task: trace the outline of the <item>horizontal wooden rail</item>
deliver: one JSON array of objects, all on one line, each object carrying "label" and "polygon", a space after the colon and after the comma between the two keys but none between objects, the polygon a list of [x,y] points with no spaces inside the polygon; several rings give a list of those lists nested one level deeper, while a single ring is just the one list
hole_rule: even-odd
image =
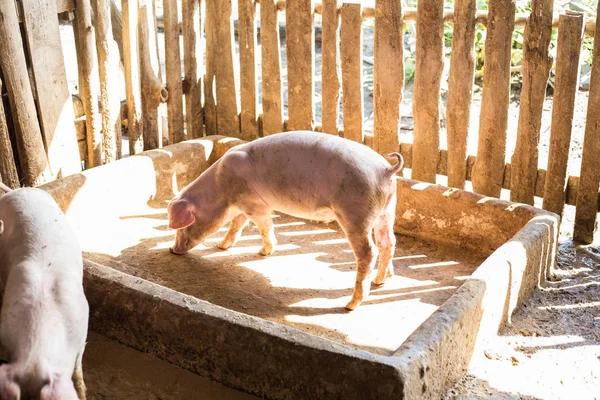
[{"label": "horizontal wooden rail", "polygon": [[[72,11],[76,9],[76,0],[56,0],[57,13],[60,14],[65,12]],[[23,9],[22,8],[22,0],[16,0],[17,7],[17,11],[19,22],[22,22]]]}]

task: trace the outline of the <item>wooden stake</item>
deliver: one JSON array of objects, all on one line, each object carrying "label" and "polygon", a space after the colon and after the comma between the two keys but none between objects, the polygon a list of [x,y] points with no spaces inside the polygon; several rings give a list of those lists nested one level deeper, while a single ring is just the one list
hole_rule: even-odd
[{"label": "wooden stake", "polygon": [[289,119],[287,130],[313,130],[313,121],[314,65],[314,41],[313,12],[314,8],[312,0],[291,0],[286,3],[286,36],[288,83],[288,111]]},{"label": "wooden stake", "polygon": [[260,36],[261,54],[262,84],[263,136],[282,132],[283,128],[282,94],[280,58],[280,42],[276,3],[272,0],[262,0],[260,7]]},{"label": "wooden stake", "polygon": [[154,13],[152,0],[139,0],[138,47],[139,51],[141,98],[143,134],[143,142],[144,150],[149,150],[162,147],[162,137],[159,123],[158,106],[168,98],[168,92],[163,87],[160,77],[159,62],[156,47],[156,34]]},{"label": "wooden stake", "polygon": [[186,127],[188,139],[193,138],[198,138],[203,136],[202,82],[202,75],[201,68],[204,57],[201,38],[203,34],[201,30],[200,0],[182,0],[182,22],[184,53],[184,68],[185,84],[183,91],[185,95],[186,115]]},{"label": "wooden stake", "polygon": [[172,0],[163,0],[164,19],[165,27],[164,33],[165,45],[166,85],[168,93],[167,107],[168,109],[168,122],[169,144],[174,144],[185,140],[183,118],[183,110],[182,77],[178,19],[177,6],[177,2]]},{"label": "wooden stake", "polygon": [[415,77],[413,91],[413,110],[414,128],[413,163],[411,177],[413,179],[435,183],[439,149],[439,98],[441,77],[443,69],[443,0],[422,0],[417,11],[417,37]]},{"label": "wooden stake", "polygon": [[474,71],[474,43],[476,4],[476,0],[457,0],[454,5],[455,23],[454,21],[448,88],[448,98],[446,111],[447,125],[448,169],[448,186],[463,189],[466,181],[467,157],[467,142],[469,127]]},{"label": "wooden stake", "polygon": [[535,182],[538,160],[538,150],[539,138],[542,120],[543,107],[548,79],[553,60],[548,53],[552,30],[552,17],[554,0],[531,0],[532,11],[524,32],[522,75],[523,79],[520,101],[520,106],[516,145],[511,162],[511,186],[510,197],[512,201],[534,205]]},{"label": "wooden stake", "polygon": [[398,134],[400,118],[400,106],[402,99],[402,92],[404,84],[403,47],[403,12],[401,2],[393,0],[376,0],[375,34],[374,45],[374,65],[373,69],[374,79],[374,150],[381,154],[386,154],[390,152],[397,152],[399,148],[399,139]]},{"label": "wooden stake", "polygon": [[256,37],[255,8],[254,0],[238,0],[238,33],[240,64],[240,86],[241,108],[241,139],[249,141],[258,138],[257,109],[257,98],[256,89],[257,85],[256,74],[256,63],[255,59]]},{"label": "wooden stake", "polygon": [[0,68],[3,72],[8,93],[17,135],[17,144],[23,178],[25,186],[37,186],[50,180],[52,176],[45,151],[30,82],[28,74],[22,40],[14,1],[0,1],[0,52]]},{"label": "wooden stake", "polygon": [[94,50],[95,39],[91,19],[91,8],[89,0],[79,0],[78,5],[75,11],[75,18],[73,22],[73,27],[75,34],[75,42],[77,54],[77,59],[79,75],[79,92],[85,112],[86,120],[86,134],[87,150],[86,167],[91,168],[102,164],[102,153],[101,120],[98,116],[99,108],[98,109],[99,89],[98,70]]},{"label": "wooden stake", "polygon": [[96,45],[98,57],[100,84],[100,100],[102,111],[103,149],[104,163],[108,163],[116,160],[120,158],[119,150],[121,142],[120,103],[117,81],[116,79],[119,73],[119,64],[118,49],[113,39],[111,23],[110,8],[110,0],[92,0],[92,5],[94,13],[96,34]]},{"label": "wooden stake", "polygon": [[[0,98],[0,181],[12,188],[18,188],[20,185],[13,152],[8,130],[6,118],[3,103]],[[0,79],[0,95],[2,92],[2,82]]]},{"label": "wooden stake", "polygon": [[343,137],[362,143],[363,143],[363,133],[362,126],[363,112],[362,47],[362,28],[361,3],[343,3],[341,7],[341,44],[343,107]]},{"label": "wooden stake", "polygon": [[239,122],[239,105],[237,85],[235,81],[234,62],[234,36],[232,18],[232,0],[214,0],[217,6],[215,23],[217,23],[216,27],[216,57],[215,61],[216,73],[217,115],[217,129],[220,135],[241,138]]},{"label": "wooden stake", "polygon": [[[574,239],[585,244],[592,243],[596,226],[596,221],[598,209],[598,193],[600,178],[600,166],[598,162],[598,157],[600,153],[600,113],[597,112],[600,108],[600,40],[594,40],[593,56],[591,68],[590,88],[586,118],[586,124],[581,166],[581,171],[577,199],[574,232]],[[595,37],[600,39],[600,23],[596,27]],[[600,1],[597,10],[597,15],[600,15]]]},{"label": "wooden stake", "polygon": [[321,108],[322,122],[322,132],[338,135],[339,104],[340,90],[340,60],[339,45],[340,41],[339,32],[339,0],[323,0],[322,31],[322,37],[321,41],[322,51],[322,104]]},{"label": "wooden stake", "polygon": [[131,156],[143,151],[143,127],[141,117],[141,102],[139,68],[138,33],[136,28],[138,20],[138,0],[122,0],[123,24],[124,71],[126,86],[127,114],[129,150]]},{"label": "wooden stake", "polygon": [[499,197],[502,185],[506,150],[506,137],[510,87],[510,68],[512,35],[514,27],[515,5],[514,0],[490,0],[489,7],[489,20],[485,48],[486,68],[484,78],[479,130],[477,160],[473,168],[472,178],[473,188],[475,192],[490,196]]},{"label": "wooden stake", "polygon": [[575,100],[578,86],[580,53],[583,38],[584,14],[567,14],[560,16],[558,35],[556,67],[555,72],[551,130],[547,172],[544,189],[543,202],[543,208],[552,212],[562,215],[566,195],[567,171],[573,119]]},{"label": "wooden stake", "polygon": [[216,89],[216,70],[217,48],[219,45],[216,38],[217,30],[217,1],[206,0],[205,5],[205,21],[206,43],[206,69],[204,79],[204,110],[206,135],[215,135],[218,133],[217,126]]}]

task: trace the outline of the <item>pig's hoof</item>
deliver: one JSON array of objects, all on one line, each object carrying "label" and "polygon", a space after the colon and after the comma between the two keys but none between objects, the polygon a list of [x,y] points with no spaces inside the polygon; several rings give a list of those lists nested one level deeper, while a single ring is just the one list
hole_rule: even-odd
[{"label": "pig's hoof", "polygon": [[223,241],[217,245],[218,248],[222,250],[226,250],[231,247],[232,244],[224,241]]},{"label": "pig's hoof", "polygon": [[360,300],[352,299],[345,307],[347,310],[352,311],[356,309],[361,302]]},{"label": "pig's hoof", "polygon": [[274,249],[271,247],[268,248],[264,247],[259,251],[259,255],[264,256],[272,255],[274,253]]}]

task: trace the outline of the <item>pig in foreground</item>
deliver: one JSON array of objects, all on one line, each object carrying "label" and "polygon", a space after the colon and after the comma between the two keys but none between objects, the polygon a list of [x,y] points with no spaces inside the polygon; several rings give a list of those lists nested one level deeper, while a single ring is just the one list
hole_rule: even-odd
[{"label": "pig in foreground", "polygon": [[82,374],[82,360],[87,334],[89,307],[82,287],[83,267],[81,250],[75,235],[62,212],[49,194],[40,189],[26,188],[11,191],[0,183],[0,189],[9,192],[0,196],[0,289],[3,293],[2,307],[0,317],[0,342],[9,362],[0,366],[0,399],[18,399],[65,400],[85,398],[85,387]]},{"label": "pig in foreground", "polygon": [[[379,268],[374,283],[380,285],[393,274],[392,257],[395,245],[393,229],[396,203],[396,185],[395,174],[402,169],[403,161],[401,154],[392,153],[399,161],[392,167],[385,158],[366,146],[349,140],[325,134],[306,131],[297,131],[276,134],[234,147],[176,196],[168,206],[169,227],[177,230],[172,252],[181,255],[202,242],[226,223],[232,221],[228,231],[218,248],[226,249],[235,244],[249,219],[257,226],[263,239],[262,255],[272,255],[276,242],[271,213],[276,211],[300,218],[318,221],[337,221],[346,234],[357,261],[357,278],[352,299],[345,308],[354,310],[368,294],[371,283],[366,279],[374,267],[379,252]],[[374,230],[377,247],[371,236]]]}]

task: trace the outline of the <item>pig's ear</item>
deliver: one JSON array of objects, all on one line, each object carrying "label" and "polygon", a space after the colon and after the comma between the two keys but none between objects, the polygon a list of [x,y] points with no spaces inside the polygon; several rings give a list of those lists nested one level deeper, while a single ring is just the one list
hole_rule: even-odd
[{"label": "pig's ear", "polygon": [[192,224],[195,220],[193,212],[194,208],[192,204],[186,200],[180,199],[169,204],[169,210],[168,208],[169,218],[169,228],[174,229],[181,229],[186,227]]}]

